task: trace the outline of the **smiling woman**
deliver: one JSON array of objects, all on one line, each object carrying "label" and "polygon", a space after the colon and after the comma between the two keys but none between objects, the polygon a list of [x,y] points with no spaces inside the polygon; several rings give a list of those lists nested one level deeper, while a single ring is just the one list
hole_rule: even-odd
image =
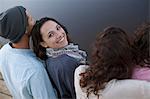
[{"label": "smiling woman", "polygon": [[42,41],[41,44],[42,46],[48,48],[46,47],[53,48],[61,48],[67,45],[68,45],[67,35],[66,34],[64,30],[60,25],[55,22],[51,20],[50,20],[46,22],[45,23],[41,28],[41,34],[43,39],[43,43]]},{"label": "smiling woman", "polygon": [[77,67],[81,64],[86,64],[86,53],[78,48],[78,45],[74,45],[69,39],[68,32],[66,28],[57,21],[55,19],[46,17],[37,21],[31,33],[33,41],[33,49],[36,54],[36,56],[46,61],[46,68],[50,78],[53,83],[53,85],[57,91],[58,97],[61,98],[74,99],[76,98],[75,94],[74,81],[74,72]]}]

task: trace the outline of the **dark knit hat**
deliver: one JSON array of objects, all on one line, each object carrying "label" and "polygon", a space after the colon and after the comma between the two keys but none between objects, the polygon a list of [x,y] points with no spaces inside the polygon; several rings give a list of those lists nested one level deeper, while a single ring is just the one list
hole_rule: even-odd
[{"label": "dark knit hat", "polygon": [[19,41],[22,37],[26,31],[27,22],[26,9],[24,7],[20,6],[16,6],[16,7],[11,8],[6,11],[1,13],[0,16],[0,36],[4,37],[4,38],[8,39],[12,42],[15,43]]}]

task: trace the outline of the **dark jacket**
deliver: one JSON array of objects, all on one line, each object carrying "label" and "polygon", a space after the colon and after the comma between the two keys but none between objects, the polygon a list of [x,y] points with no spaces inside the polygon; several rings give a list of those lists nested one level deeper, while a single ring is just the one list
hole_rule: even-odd
[{"label": "dark jacket", "polygon": [[53,84],[57,91],[58,97],[62,99],[75,99],[76,97],[74,85],[74,74],[75,70],[80,64],[81,63],[76,60],[76,59],[65,54],[59,56],[55,58],[53,58],[49,57],[46,61],[47,66],[46,67],[48,73],[50,78],[51,79]]}]

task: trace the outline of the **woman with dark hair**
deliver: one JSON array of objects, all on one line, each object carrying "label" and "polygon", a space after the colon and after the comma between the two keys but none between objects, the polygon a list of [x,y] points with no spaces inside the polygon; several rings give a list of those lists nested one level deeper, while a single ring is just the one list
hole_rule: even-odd
[{"label": "woman with dark hair", "polygon": [[33,28],[31,33],[33,42],[33,49],[36,54],[36,56],[40,58],[41,59],[46,61],[46,68],[50,78],[53,83],[54,86],[57,91],[58,95],[58,98],[65,99],[74,99],[76,98],[74,84],[74,72],[77,67],[81,64],[85,64],[86,62],[86,53],[78,48],[78,45],[74,45],[70,40],[68,36],[68,32],[64,26],[59,23],[59,22],[52,18],[45,17],[36,22],[36,23]]},{"label": "woman with dark hair", "polygon": [[146,23],[142,25],[141,25],[137,30],[135,34],[136,37],[135,38],[134,42],[132,46],[134,50],[132,51],[134,52],[135,68],[133,74],[133,79],[145,80],[150,81],[150,52],[149,54],[150,48],[150,23]]},{"label": "woman with dark hair", "polygon": [[133,80],[129,80],[132,76],[133,67],[132,60],[132,55],[130,47],[130,43],[128,39],[128,37],[125,31],[120,28],[112,27],[108,27],[110,28],[107,28],[102,32],[98,34],[93,48],[94,48],[92,55],[92,62],[89,66],[85,65],[82,65],[78,67],[75,71],[75,85],[76,95],[77,99],[87,99],[85,98],[94,99],[150,99],[150,93],[149,95],[150,89],[150,83],[142,81]]}]

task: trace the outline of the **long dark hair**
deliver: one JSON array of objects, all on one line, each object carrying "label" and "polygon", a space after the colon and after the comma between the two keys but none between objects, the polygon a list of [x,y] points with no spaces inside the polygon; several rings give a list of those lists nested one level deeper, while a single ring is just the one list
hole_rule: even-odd
[{"label": "long dark hair", "polygon": [[41,29],[42,25],[46,22],[50,20],[50,21],[54,21],[55,22],[63,28],[67,35],[67,38],[68,42],[71,42],[70,38],[69,38],[67,29],[64,27],[66,26],[64,26],[54,19],[53,18],[45,17],[44,18],[40,18],[42,19],[36,21],[35,25],[34,25],[32,30],[31,33],[33,44],[33,51],[35,52],[36,56],[43,60],[46,60],[47,58],[46,52],[46,48],[45,48],[40,45],[40,41],[41,43],[43,41],[40,29]]},{"label": "long dark hair", "polygon": [[90,93],[94,93],[94,94],[99,96],[98,93],[101,90],[105,88],[106,83],[113,79],[118,79],[118,80],[131,78],[132,71],[132,67],[131,62],[132,61],[131,56],[132,56],[130,48],[130,43],[127,35],[125,31],[120,28],[112,27],[108,27],[102,32],[98,34],[96,40],[94,44],[94,48],[92,52],[92,62],[88,69],[83,73],[80,74],[81,78],[80,81],[80,85],[82,88],[87,87],[87,95],[88,97]]},{"label": "long dark hair", "polygon": [[[146,23],[145,23],[138,27],[135,33],[135,38],[132,46],[133,48],[134,57],[133,59],[135,60],[135,64],[141,66],[141,67],[145,66],[149,66],[150,68],[150,52],[149,54],[150,46],[150,23],[148,22]],[[144,65],[147,64],[149,65]]]}]

